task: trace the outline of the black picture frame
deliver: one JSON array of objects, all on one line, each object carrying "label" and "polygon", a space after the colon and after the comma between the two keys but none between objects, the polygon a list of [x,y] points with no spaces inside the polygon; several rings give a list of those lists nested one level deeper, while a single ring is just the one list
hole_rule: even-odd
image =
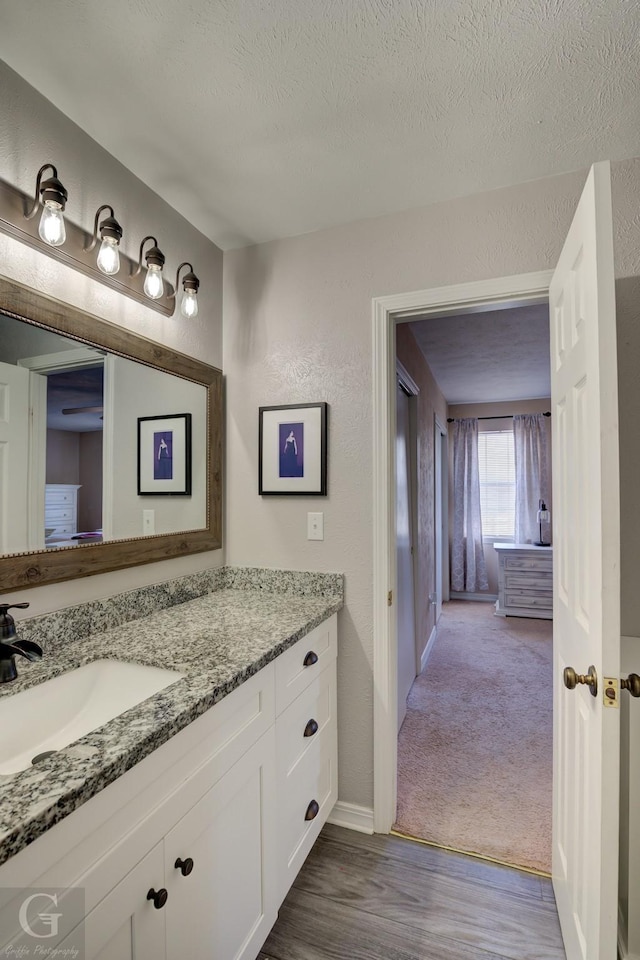
[{"label": "black picture frame", "polygon": [[324,402],[313,403],[261,406],[259,410],[258,491],[260,496],[327,496],[327,486],[328,404]]},{"label": "black picture frame", "polygon": [[[137,472],[138,496],[192,496],[192,415],[187,413],[140,417],[137,421],[138,457]],[[168,450],[168,454],[164,457],[163,450]]]}]

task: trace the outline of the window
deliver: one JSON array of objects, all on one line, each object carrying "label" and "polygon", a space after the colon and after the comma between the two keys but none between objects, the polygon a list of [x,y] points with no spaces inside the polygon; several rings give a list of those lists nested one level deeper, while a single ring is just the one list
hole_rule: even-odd
[{"label": "window", "polygon": [[480,490],[483,538],[494,539],[513,539],[515,530],[515,463],[513,430],[507,430],[479,432],[478,439]]}]

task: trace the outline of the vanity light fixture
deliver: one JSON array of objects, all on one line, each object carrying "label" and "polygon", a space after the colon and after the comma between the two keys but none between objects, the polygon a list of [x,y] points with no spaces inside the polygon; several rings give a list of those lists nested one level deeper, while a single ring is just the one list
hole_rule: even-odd
[{"label": "vanity light fixture", "polygon": [[194,274],[192,264],[185,261],[179,265],[176,273],[175,292],[170,296],[177,297],[178,286],[180,279],[180,270],[185,266],[189,268],[189,272],[182,277],[183,293],[181,303],[181,315],[190,320],[198,315],[198,306],[197,295],[200,283],[198,277]]},{"label": "vanity light fixture", "polygon": [[[103,274],[110,276],[117,274],[120,268],[120,261],[119,246],[123,233],[122,227],[115,218],[113,208],[109,205],[101,205],[95,214],[93,235],[92,240],[86,250],[90,251],[94,249],[98,240],[98,228],[100,232],[101,245],[97,256],[96,265]],[[98,226],[99,215],[104,211],[110,211],[110,216],[105,218]]]},{"label": "vanity light fixture", "polygon": [[[36,181],[35,196],[32,207],[25,215],[25,219],[29,220],[33,218],[39,209],[42,201],[43,208],[38,231],[41,239],[51,246],[60,246],[65,242],[66,232],[63,214],[68,196],[66,189],[58,178],[56,168],[53,164],[47,163],[42,166],[38,172]],[[46,169],[52,170],[52,176],[43,182],[42,175]]]},{"label": "vanity light fixture", "polygon": [[[73,221],[66,213],[68,192],[58,178],[56,166],[48,162],[38,170],[35,186],[35,196],[0,178],[0,232],[9,236],[45,255],[168,317],[173,315],[179,299],[182,315],[187,318],[195,317],[198,311],[197,296],[199,281],[188,262],[180,263],[175,289],[163,278],[165,258],[153,236],[146,236],[141,243],[138,262],[128,256],[121,246],[122,228],[115,217],[113,207],[106,204],[99,207],[95,214],[91,231]],[[181,298],[176,297],[177,283],[184,268],[188,270],[182,277]],[[143,270],[145,245],[146,269]]]},{"label": "vanity light fixture", "polygon": [[151,235],[147,235],[141,242],[138,266],[133,276],[138,275],[142,269],[142,259],[144,244],[149,240],[153,241],[154,246],[150,247],[145,254],[145,258],[147,265],[147,272],[144,284],[144,292],[146,296],[153,300],[159,299],[163,295],[164,289],[164,283],[162,275],[162,270],[166,259],[158,247],[156,238]]}]

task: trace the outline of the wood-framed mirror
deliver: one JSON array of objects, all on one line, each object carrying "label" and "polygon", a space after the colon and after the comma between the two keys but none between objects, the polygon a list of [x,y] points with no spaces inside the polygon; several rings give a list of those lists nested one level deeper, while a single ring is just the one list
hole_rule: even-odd
[{"label": "wood-framed mirror", "polygon": [[222,544],[222,371],[0,276],[0,485],[0,584],[3,592],[67,580],[220,548]]}]

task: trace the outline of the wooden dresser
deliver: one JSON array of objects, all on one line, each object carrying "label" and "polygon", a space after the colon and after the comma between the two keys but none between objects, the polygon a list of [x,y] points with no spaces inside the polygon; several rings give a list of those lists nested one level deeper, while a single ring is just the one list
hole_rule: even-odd
[{"label": "wooden dresser", "polygon": [[494,547],[498,556],[498,599],[496,603],[496,615],[552,619],[553,615],[553,550],[552,546],[540,547],[531,544],[495,543]]}]

